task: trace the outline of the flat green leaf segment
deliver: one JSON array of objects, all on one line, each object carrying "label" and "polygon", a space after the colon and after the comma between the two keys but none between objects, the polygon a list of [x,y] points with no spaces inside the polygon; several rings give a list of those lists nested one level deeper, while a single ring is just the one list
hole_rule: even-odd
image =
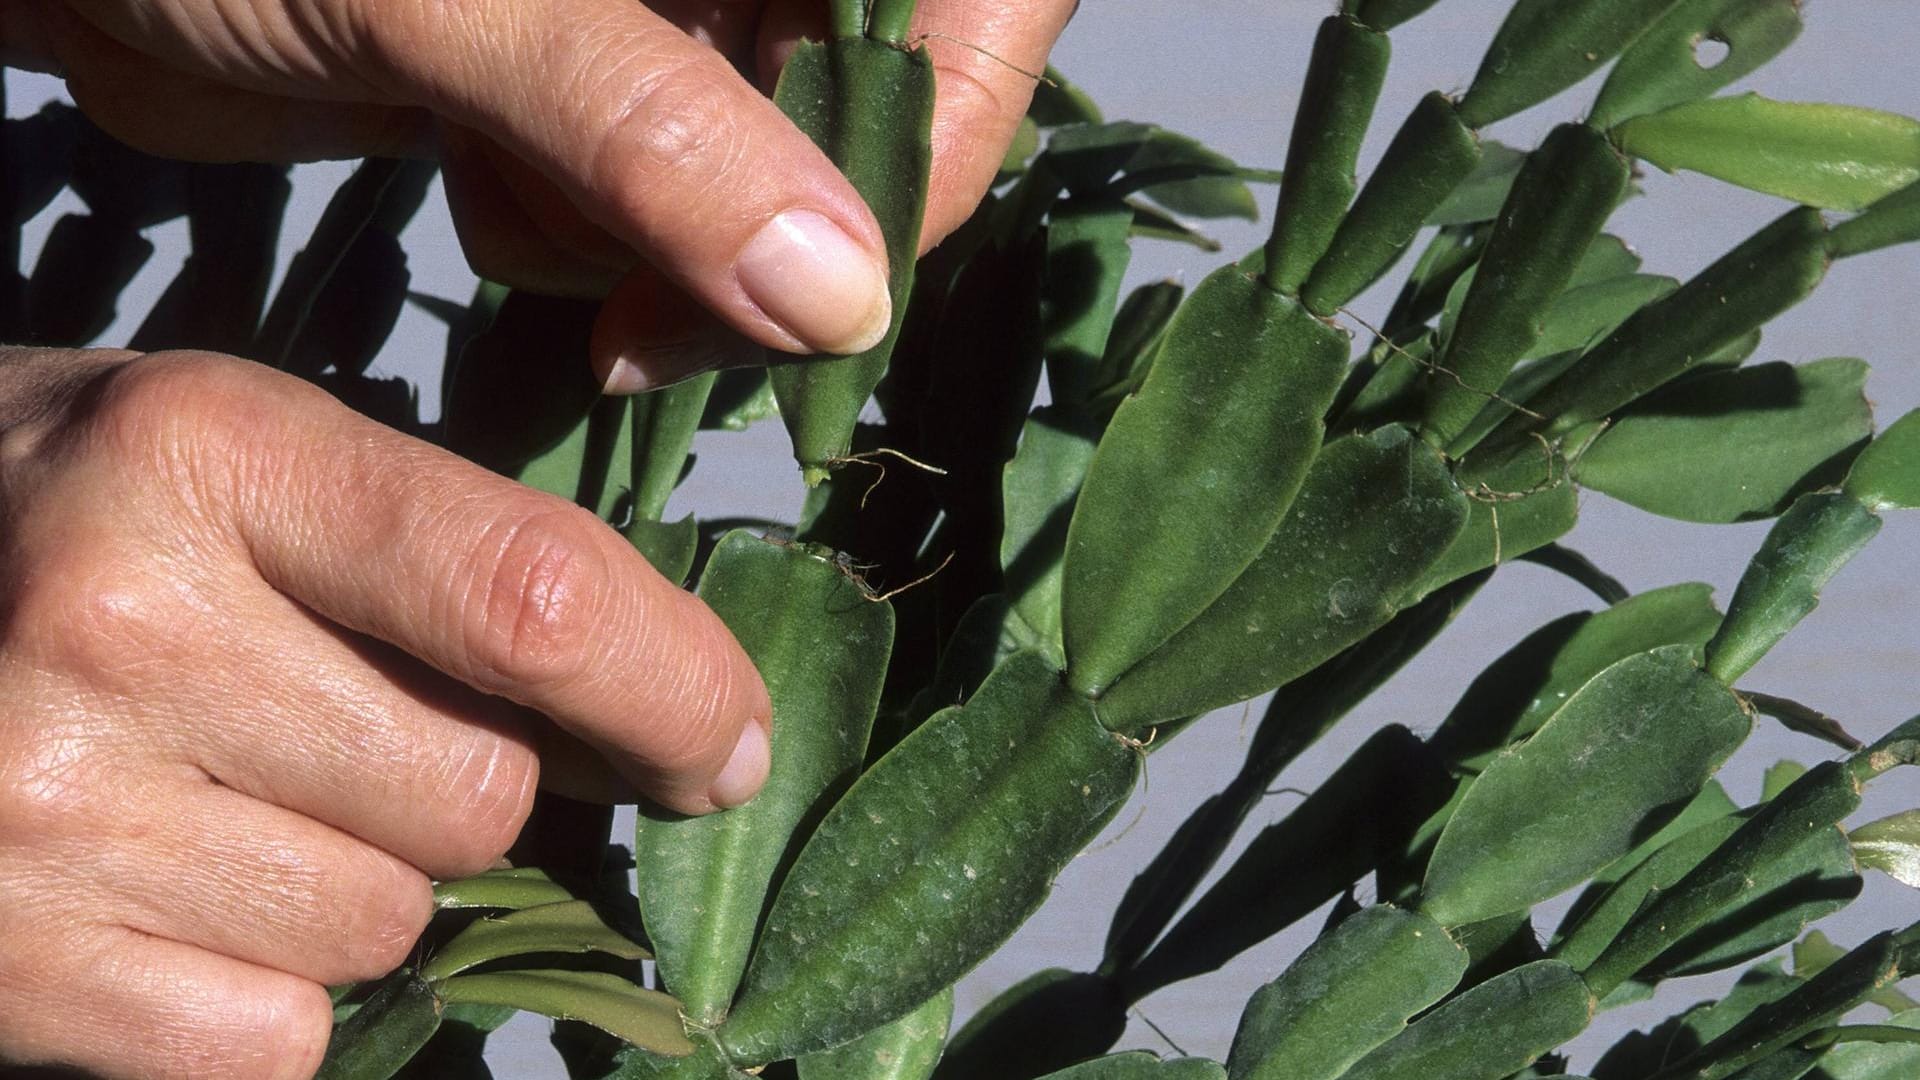
[{"label": "flat green leaf segment", "polygon": [[1781,997],[1761,1005],[1695,1053],[1656,1074],[1658,1080],[1677,1080],[1694,1077],[1712,1080],[1729,1077],[1837,1021],[1841,1015],[1900,974],[1900,948],[1895,934],[1883,933],[1872,938]]},{"label": "flat green leaf segment", "polygon": [[1264,281],[1281,292],[1295,294],[1327,249],[1334,232],[1356,193],[1355,163],[1384,81],[1391,51],[1387,35],[1342,14],[1325,19],[1317,35],[1291,137],[1274,228],[1266,248]]},{"label": "flat green leaf segment", "polygon": [[1385,155],[1336,231],[1325,256],[1315,267],[1302,290],[1302,301],[1316,316],[1329,317],[1377,279],[1409,246],[1418,232],[1481,162],[1481,148],[1473,129],[1460,118],[1451,99],[1437,92],[1424,97],[1389,145]]},{"label": "flat green leaf segment", "polygon": [[[1902,1080],[1920,1074],[1920,1045],[1913,1043],[1898,1043],[1850,1042],[1836,1046],[1825,1053],[1820,1062],[1823,1080]],[[1911,1009],[1888,1018],[1887,1024],[1920,1032],[1920,1009]]]},{"label": "flat green leaf segment", "polygon": [[1845,481],[1844,489],[1872,511],[1920,508],[1920,410],[1906,414],[1885,430],[1856,459]]},{"label": "flat green leaf segment", "polygon": [[1343,1080],[1496,1080],[1524,1068],[1548,1051],[1585,1030],[1595,1006],[1586,986],[1570,968],[1553,961],[1538,961],[1503,973],[1441,1005],[1342,1074]]},{"label": "flat green leaf segment", "polygon": [[652,521],[636,516],[622,528],[622,534],[663,577],[677,584],[685,583],[696,559],[701,539],[698,524],[691,514],[677,521]]},{"label": "flat green leaf segment", "polygon": [[[1561,928],[1551,955],[1585,972],[1628,924],[1648,896],[1678,882],[1738,829],[1750,814],[1740,814],[1721,793],[1717,800],[1705,794],[1621,863],[1637,859],[1635,866],[1609,868],[1614,880],[1592,899],[1584,895]],[[1717,785],[1710,785],[1708,792],[1719,791]]]},{"label": "flat green leaf segment", "polygon": [[1708,363],[1768,321],[1808,296],[1824,277],[1828,264],[1826,227],[1818,211],[1803,207],[1784,214],[1666,297],[1641,309],[1526,402],[1537,418],[1514,416],[1489,438],[1490,443],[1516,439],[1537,427],[1549,436],[1561,436],[1586,423],[1603,418],[1704,363]]},{"label": "flat green leaf segment", "polygon": [[1572,529],[1578,517],[1578,494],[1564,456],[1527,441],[1498,454],[1480,453],[1462,463],[1457,480],[1468,493],[1470,508],[1467,524],[1414,592],[1420,597],[1473,573],[1499,565],[1559,539]]},{"label": "flat green leaf segment", "polygon": [[858,774],[864,758],[892,643],[894,616],[889,604],[872,602],[827,551],[768,541],[738,530],[722,538],[703,573],[699,594],[727,625],[760,672],[773,702],[772,768],[765,789],[746,807],[692,819],[648,808],[639,817],[635,847],[642,913],[665,986],[682,1001],[689,1017],[705,1027],[718,1023],[731,1002],[779,871],[795,854],[805,826],[819,819]]},{"label": "flat green leaf segment", "polygon": [[1791,992],[1800,980],[1786,973],[1778,960],[1753,966],[1717,1001],[1703,1002],[1647,1032],[1631,1035],[1617,1043],[1592,1069],[1597,1080],[1644,1080],[1676,1060],[1676,1055],[1709,1042],[1731,1028],[1752,1011]]},{"label": "flat green leaf segment", "polygon": [[[1648,981],[1720,970],[1794,940],[1808,923],[1841,908],[1859,893],[1860,883],[1844,834],[1832,826],[1811,833],[1777,858],[1758,867],[1738,895],[1699,927],[1674,936],[1658,957],[1637,971],[1633,977]],[[1758,811],[1749,811],[1705,821],[1665,844],[1621,880],[1571,928],[1553,955],[1578,969],[1587,970],[1653,895],[1673,888],[1732,837]]]},{"label": "flat green leaf segment", "polygon": [[436,907],[444,909],[493,908],[517,910],[576,899],[572,892],[549,878],[545,871],[531,866],[490,871],[470,878],[435,884],[434,895]]},{"label": "flat green leaf segment", "polygon": [[799,856],[774,901],[739,1000],[717,1034],[734,1062],[757,1063],[826,1049],[905,1014],[979,962],[1041,904],[1062,866],[1104,826],[1131,791],[1141,762],[1136,752],[1100,726],[1086,700],[1066,690],[1056,669],[1039,653],[1020,653],[1005,662],[966,705],[936,714],[869,769],[828,814]]},{"label": "flat green leaf segment", "polygon": [[1457,926],[1524,909],[1573,887],[1622,855],[1677,814],[1750,731],[1750,720],[1727,688],[1696,667],[1691,647],[1670,645],[1620,662],[1605,670],[1574,695],[1522,746],[1492,762],[1473,784],[1439,839],[1423,885],[1422,911],[1445,925]]},{"label": "flat green leaf segment", "polygon": [[1492,221],[1500,212],[1518,175],[1530,156],[1527,152],[1490,139],[1482,139],[1480,143],[1480,160],[1470,174],[1456,186],[1443,203],[1427,217],[1425,224],[1435,226],[1473,225]]},{"label": "flat green leaf segment", "polygon": [[1075,501],[1094,455],[1098,434],[1089,420],[1049,406],[1035,411],[1025,426],[1018,451],[1003,473],[1004,520],[1000,555],[1006,594],[1019,618],[1041,639],[1056,649],[1061,648],[1062,550]]},{"label": "flat green leaf segment", "polygon": [[1508,193],[1454,322],[1442,328],[1448,343],[1437,362],[1441,372],[1430,377],[1421,429],[1441,445],[1447,445],[1467,427],[1543,335],[1548,311],[1568,286],[1626,189],[1629,166],[1598,131],[1583,125],[1562,125],[1524,162]]},{"label": "flat green leaf segment", "polygon": [[684,1033],[678,1001],[665,994],[644,988],[620,976],[600,972],[560,970],[523,970],[455,976],[436,985],[437,992],[447,1004],[501,1005],[526,1010],[556,1019],[582,1021],[642,1048],[667,1056],[684,1056],[696,1049]]},{"label": "flat green leaf segment", "polygon": [[[701,1038],[692,1054],[679,1057],[669,1057],[631,1046],[619,1051],[614,1058],[615,1070],[595,1080],[753,1080],[750,1075],[731,1066],[710,1040]],[[598,1072],[598,1063],[591,1063],[593,1067],[576,1070],[583,1073]]]},{"label": "flat green leaf segment", "polygon": [[1369,435],[1336,440],[1319,453],[1285,518],[1255,560],[1210,607],[1114,683],[1098,704],[1101,721],[1116,730],[1126,730],[1243,701],[1308,671],[1387,622],[1464,526],[1469,505],[1436,452],[1401,428],[1389,427]]},{"label": "flat green leaf segment", "polygon": [[1862,254],[1895,245],[1920,240],[1920,180],[1874,203],[1864,212],[1834,227],[1829,239],[1828,250],[1833,257],[1839,258]]},{"label": "flat green leaf segment", "polygon": [[795,1064],[801,1080],[927,1080],[941,1058],[953,1012],[953,989],[948,987],[906,1015],[839,1047],[801,1057]]},{"label": "flat green leaf segment", "polygon": [[[1630,118],[1706,97],[1764,65],[1791,44],[1803,29],[1800,0],[1683,0],[1630,45],[1607,78],[1589,122],[1603,130]],[[1717,44],[1726,50],[1717,63],[1705,64],[1706,50]]]},{"label": "flat green leaf segment", "polygon": [[1703,173],[1736,185],[1827,209],[1860,210],[1920,179],[1920,121],[1892,113],[1844,105],[1778,102],[1752,94],[1687,103],[1625,122],[1613,131],[1623,151],[1672,172],[1684,169]]},{"label": "flat green leaf segment", "polygon": [[1062,609],[1069,684],[1084,694],[1096,694],[1208,607],[1256,557],[1292,502],[1322,439],[1323,420],[1347,361],[1347,337],[1232,266],[1203,280],[1175,315],[1140,392],[1120,405],[1096,453],[1067,535]]},{"label": "flat green leaf segment", "polygon": [[1352,1064],[1401,1032],[1410,1018],[1440,1001],[1467,972],[1468,956],[1439,925],[1419,915],[1379,905],[1354,914],[1304,952],[1280,978],[1258,990],[1247,1004],[1227,1063],[1230,1080],[1338,1080]]},{"label": "flat green leaf segment", "polygon": [[669,498],[683,476],[691,445],[718,377],[710,372],[684,381],[673,386],[632,397],[630,407],[632,415],[631,456],[632,514],[636,520],[661,521]]},{"label": "flat green leaf segment", "polygon": [[1544,101],[1579,82],[1615,56],[1674,5],[1674,0],[1518,0],[1495,36],[1469,90],[1460,103],[1461,118],[1471,127],[1480,128]]},{"label": "flat green leaf segment", "polygon": [[421,977],[433,983],[490,961],[528,953],[575,953],[598,952],[629,960],[652,959],[652,953],[608,926],[589,902],[575,900],[533,907],[474,923],[431,957],[420,969]]},{"label": "flat green leaf segment", "polygon": [[1700,853],[1668,856],[1673,868],[1697,859],[1669,888],[1655,888],[1661,870],[1649,859],[1642,885],[1649,887],[1648,901],[1640,905],[1583,974],[1598,993],[1604,995],[1654,961],[1681,940],[1754,896],[1763,870],[1840,821],[1860,804],[1857,784],[1847,768],[1830,762],[1809,771],[1716,843],[1707,844],[1708,832],[1681,838],[1682,851]]},{"label": "flat green leaf segment", "polygon": [[1382,31],[1389,30],[1417,16],[1433,6],[1438,0],[1360,0],[1345,4],[1347,10],[1357,10],[1361,21],[1367,25]]},{"label": "flat green leaf segment", "polygon": [[1112,379],[1102,362],[1115,321],[1120,291],[1132,255],[1129,238],[1136,211],[1119,198],[1076,198],[1054,209],[1047,229],[1046,284],[1042,299],[1045,316],[1045,347],[1048,383],[1055,405],[1080,406]]},{"label": "flat green leaf segment", "polygon": [[406,971],[388,979],[353,1015],[335,1027],[315,1080],[385,1080],[400,1070],[434,1035],[441,1023],[444,1004],[427,982]]},{"label": "flat green leaf segment", "polygon": [[1861,826],[1850,834],[1852,849],[1861,866],[1882,871],[1909,887],[1920,889],[1920,808],[1895,814]]},{"label": "flat green leaf segment", "polygon": [[1708,670],[1727,683],[1739,678],[1818,605],[1821,588],[1879,531],[1883,521],[1851,494],[1836,492],[1804,495],[1779,519],[1748,566],[1729,605],[1727,619],[1706,650]]},{"label": "flat green leaf segment", "polygon": [[[1817,211],[1803,208],[1784,214],[1663,299],[1641,309],[1527,402],[1528,407],[1550,419],[1539,425],[1548,435],[1561,435],[1582,424],[1602,418],[1707,361],[1811,293],[1824,276],[1828,265],[1825,224]],[[1536,426],[1517,416],[1502,429],[1514,433]]]},{"label": "flat green leaf segment", "polygon": [[924,48],[911,50],[855,36],[823,43],[802,42],[783,68],[775,103],[838,164],[881,223],[892,273],[893,322],[886,337],[873,349],[854,357],[823,357],[773,366],[769,373],[779,408],[793,441],[796,456],[810,484],[823,479],[832,462],[848,454],[858,415],[884,374],[909,303],[931,161],[931,129],[934,88],[933,68]]},{"label": "flat green leaf segment", "polygon": [[1874,421],[1864,392],[1868,366],[1859,360],[1831,359],[1798,366],[1780,363],[1706,373],[1678,382],[1634,404],[1579,454],[1573,475],[1580,484],[1660,515],[1696,522],[1721,523],[1776,516],[1802,492],[1840,479],[1848,453],[1871,436]]},{"label": "flat green leaf segment", "polygon": [[1710,585],[1687,583],[1634,595],[1600,612],[1571,614],[1541,627],[1488,667],[1468,688],[1428,743],[1457,768],[1477,774],[1517,741],[1531,736],[1584,686],[1616,662],[1669,645],[1703,646],[1720,624],[1721,614],[1712,603]]}]

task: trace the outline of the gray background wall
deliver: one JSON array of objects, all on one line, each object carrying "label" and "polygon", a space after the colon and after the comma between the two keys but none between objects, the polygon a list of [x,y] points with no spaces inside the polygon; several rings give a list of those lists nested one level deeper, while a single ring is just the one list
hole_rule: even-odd
[{"label": "gray background wall", "polygon": [[[1246,164],[1279,166],[1315,24],[1332,6],[1318,0],[1088,0],[1056,52],[1056,63],[1097,97],[1110,117],[1152,121],[1195,135]],[[1867,740],[1920,709],[1920,582],[1920,514],[1893,517],[1875,544],[1833,583],[1820,610],[1743,681],[1746,686],[1803,700],[1839,718]],[[1085,969],[1098,961],[1108,915],[1126,883],[1186,813],[1236,766],[1262,702],[1212,717],[1151,759],[1147,783],[1105,837],[1067,869],[1047,906],[1007,947],[960,984],[957,1007],[963,1017],[1033,970],[1054,965]],[[1427,731],[1439,721],[1471,677],[1527,630],[1565,612],[1595,606],[1588,594],[1549,572],[1522,563],[1504,570],[1438,643],[1287,772],[1281,785],[1311,788],[1368,733],[1389,722]],[[1884,423],[1920,405],[1920,255],[1905,247],[1838,264],[1816,297],[1770,326],[1759,360],[1859,356],[1876,365],[1868,390]],[[1837,101],[1916,114],[1920,103],[1911,63],[1920,35],[1910,0],[1811,0],[1806,35],[1783,59],[1743,85],[1783,99]],[[1659,519],[1591,494],[1569,540],[1637,590],[1688,580],[1711,582],[1724,603],[1766,525],[1696,526]],[[1647,270],[1686,278],[1784,208],[1783,203],[1697,177],[1652,174],[1644,181],[1651,197],[1629,203],[1614,225],[1645,257]],[[1395,34],[1396,59],[1362,165],[1368,170],[1401,117],[1428,89],[1464,90],[1507,4],[1502,0],[1447,0]],[[1190,1053],[1224,1056],[1243,1001],[1309,941],[1319,920],[1310,918],[1215,974],[1169,988],[1142,1003],[1141,1011]],[[677,513],[793,515],[799,492],[783,468],[784,437],[776,424],[742,436],[702,436],[699,467],[678,497]],[[472,285],[437,196],[406,236],[417,289],[445,297],[466,297]],[[1652,1001],[1606,1013],[1573,1047],[1575,1067],[1587,1065],[1623,1031],[1655,1022],[1681,1003],[1714,994],[1726,978],[1707,977],[1668,986]],[[1864,898],[1826,929],[1849,945],[1876,929],[1920,918],[1920,897],[1879,874],[1869,874]],[[1759,770],[1782,757],[1819,760],[1824,746],[1764,724],[1721,776],[1736,800],[1757,795]],[[538,1018],[521,1017],[495,1045],[496,1074],[518,1080],[562,1075]],[[442,348],[437,323],[409,311],[379,362],[390,373],[431,371]],[[1513,145],[1532,146],[1553,123],[1579,117],[1594,88],[1591,83],[1488,132]],[[1135,255],[1134,277],[1197,280],[1225,258],[1148,242]],[[333,163],[299,169],[287,237],[303,238],[347,167]],[[134,284],[135,317],[172,276],[185,252],[184,225],[175,222],[151,233],[161,251]],[[1920,781],[1895,773],[1872,790],[1860,821],[1920,804]],[[8,112],[23,115],[60,90],[56,81],[8,71]],[[1264,225],[1217,228],[1230,255],[1258,245]],[[1287,812],[1296,797],[1279,793],[1248,824],[1239,842]],[[28,229],[26,257],[31,258],[53,218],[74,206],[64,196]],[[1173,1051],[1137,1018],[1121,1046]],[[1377,292],[1353,305],[1365,318],[1379,317],[1388,298]],[[102,340],[122,342],[135,322],[123,317]]]}]

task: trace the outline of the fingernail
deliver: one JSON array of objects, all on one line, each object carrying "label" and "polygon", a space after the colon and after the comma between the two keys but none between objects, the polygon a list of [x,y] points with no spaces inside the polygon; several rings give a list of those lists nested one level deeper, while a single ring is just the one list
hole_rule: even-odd
[{"label": "fingernail", "polygon": [[742,250],[736,262],[737,277],[747,294],[772,318],[810,348],[822,352],[853,354],[874,347],[886,334],[892,317],[886,276],[872,255],[826,216],[810,210],[790,210],[771,220]]},{"label": "fingernail", "polygon": [[767,730],[758,722],[748,721],[727,762],[715,779],[709,795],[710,801],[722,809],[738,807],[750,801],[764,786],[770,767],[770,748]]},{"label": "fingernail", "polygon": [[623,350],[614,360],[603,383],[602,393],[608,395],[630,395],[660,389],[714,369],[761,365],[765,363],[764,350],[736,334],[711,333],[671,345],[636,346]]}]

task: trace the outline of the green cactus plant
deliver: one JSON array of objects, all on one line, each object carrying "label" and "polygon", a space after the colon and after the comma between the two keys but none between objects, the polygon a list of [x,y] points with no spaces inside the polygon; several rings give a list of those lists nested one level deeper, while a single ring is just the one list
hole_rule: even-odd
[{"label": "green cactus plant", "polygon": [[[1874,431],[1859,360],[1743,366],[1765,322],[1811,295],[1835,260],[1920,239],[1920,121],[1859,108],[1714,95],[1785,50],[1802,28],[1796,0],[1517,0],[1465,93],[1422,98],[1363,184],[1354,175],[1397,35],[1436,0],[1346,0],[1317,36],[1281,178],[1151,125],[1106,122],[1083,93],[1050,72],[993,195],[943,248],[913,268],[928,167],[933,68],[908,31],[913,0],[838,0],[831,41],[801,47],[775,95],[874,204],[894,259],[895,326],[869,354],[696,379],[624,402],[527,370],[534,349],[581,370],[592,306],[483,287],[470,304],[449,304],[445,421],[424,430],[408,396],[362,373],[408,284],[396,238],[430,179],[419,166],[368,160],[341,189],[273,297],[260,259],[277,237],[287,180],[276,170],[134,161],[61,107],[6,127],[45,169],[9,187],[17,223],[68,183],[90,208],[59,223],[37,265],[6,280],[0,338],[79,343],[97,334],[149,249],[139,228],[185,215],[196,248],[134,342],[239,350],[322,382],[358,406],[596,511],[673,579],[692,582],[761,667],[775,705],[774,773],[756,803],[703,820],[641,812],[632,891],[599,814],[544,806],[514,867],[437,888],[442,913],[418,964],[341,994],[325,1077],[380,1078],[467,1056],[516,1008],[570,1021],[556,1038],[576,1076],[914,1080],[955,1077],[1499,1080],[1571,1074],[1554,1054],[1606,1009],[1692,975],[1751,964],[1732,991],[1618,1043],[1590,1067],[1596,1080],[1920,1076],[1920,1018],[1897,984],[1920,971],[1920,926],[1890,929],[1845,952],[1806,928],[1852,901],[1868,868],[1920,886],[1920,806],[1847,833],[1865,788],[1920,762],[1920,720],[1864,747],[1815,712],[1735,685],[1814,608],[1822,586],[1898,511],[1920,508],[1920,413]],[[1003,945],[1135,790],[1148,756],[1206,712],[1277,691],[1241,765],[1124,892],[1096,969],[1039,971],[952,1031],[954,982]],[[1500,566],[1523,557],[1569,572],[1608,604],[1540,627],[1473,680],[1452,712],[1380,729],[1215,876],[1233,835],[1286,767],[1438,635]],[[1558,541],[1575,523],[1581,486],[1686,521],[1774,520],[1723,616],[1699,584],[1633,595]],[[1698,172],[1799,203],[1686,283],[1649,275],[1605,229],[1641,164]],[[1206,974],[1332,901],[1319,939],[1250,998],[1225,1062],[1112,1052],[1130,1007],[1162,986]],[[735,430],[779,414],[810,492],[801,520],[755,531],[664,515],[698,429]],[[1193,238],[1184,218],[1248,214],[1254,185],[1280,183],[1269,243],[1186,290],[1163,282],[1123,292],[1133,242]],[[1744,808],[1713,779],[1764,713],[1846,746],[1847,756],[1783,772]],[[1523,154],[1477,134],[1611,66],[1591,112]],[[1357,349],[1335,316],[1386,273],[1435,227],[1374,340]],[[114,154],[148,183],[109,185],[100,157]],[[874,476],[882,455],[935,466]],[[1693,52],[1709,36],[1730,51],[1709,68]],[[1795,941],[1793,972],[1762,957]],[[1543,904],[1573,901],[1550,934]],[[879,593],[865,567],[911,588]]]}]

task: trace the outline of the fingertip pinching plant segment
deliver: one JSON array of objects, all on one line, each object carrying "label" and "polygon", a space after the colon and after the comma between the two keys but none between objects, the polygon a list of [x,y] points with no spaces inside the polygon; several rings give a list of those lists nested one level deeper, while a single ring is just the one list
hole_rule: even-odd
[{"label": "fingertip pinching plant segment", "polygon": [[[588,506],[721,615],[765,675],[775,708],[774,774],[750,806],[694,821],[643,808],[630,862],[609,856],[600,812],[544,805],[512,867],[439,887],[443,915],[412,965],[379,984],[343,989],[327,1076],[452,1075],[515,1008],[560,1018],[555,1040],[575,1075],[730,1080],[765,1067],[813,1080],[975,1077],[1485,1080],[1567,1074],[1556,1052],[1608,1009],[1704,972],[1751,965],[1735,990],[1583,1063],[1595,1080],[1799,1077],[1881,1080],[1920,1074],[1919,1014],[1896,984],[1920,968],[1920,929],[1890,930],[1843,951],[1805,928],[1852,902],[1868,869],[1920,886],[1920,810],[1850,828],[1863,788],[1920,760],[1913,721],[1864,747],[1816,709],[1741,685],[1892,512],[1920,507],[1920,418],[1874,427],[1860,360],[1752,363],[1763,324],[1813,293],[1832,262],[1920,239],[1920,122],[1867,109],[1716,94],[1787,49],[1803,26],[1796,0],[1517,0],[1464,93],[1420,98],[1364,182],[1356,169],[1397,35],[1436,0],[1349,0],[1320,24],[1281,173],[1242,167],[1162,127],[1109,120],[1058,73],[1048,73],[993,194],[968,223],[916,266],[934,74],[906,1],[832,4],[832,38],[797,51],[776,98],[847,172],[882,221],[893,269],[894,326],[873,352],[700,378],[627,401],[600,399],[581,373],[594,306],[484,286],[469,303],[412,297],[450,323],[444,422],[427,430],[362,373],[367,358],[407,294],[399,231],[425,187],[418,168],[369,161],[341,191],[272,302],[241,258],[190,264],[141,334],[146,345],[240,343],[499,470]],[[1131,796],[1153,753],[1204,713],[1275,691],[1241,763],[1120,895],[1099,965],[1035,972],[952,1031],[953,983],[1006,941]],[[1491,576],[1519,558],[1571,574],[1604,602],[1539,626],[1464,687],[1448,715],[1356,734],[1356,751],[1219,866],[1284,769],[1441,633]],[[1581,487],[1687,522],[1774,521],[1722,613],[1701,583],[1633,593],[1559,540],[1576,522]],[[1795,204],[1687,281],[1649,274],[1606,224],[1637,184],[1636,163],[1703,173]],[[1113,1052],[1133,1007],[1163,986],[1201,976],[1323,908],[1319,939],[1247,1001],[1225,1062]],[[780,414],[810,493],[795,523],[676,519],[668,511],[695,444]],[[187,214],[212,245],[224,190],[270,207],[285,177],[161,166],[147,191],[107,184],[72,153],[72,182],[97,220],[64,228],[65,242],[139,258],[137,223]],[[1279,183],[1269,242],[1193,285],[1124,286],[1133,242],[1211,244],[1194,220],[1258,214],[1250,184]],[[1827,741],[1840,757],[1771,771],[1761,797],[1742,807],[1714,778],[1763,716]],[[80,319],[45,302],[86,260],[52,247],[4,308],[20,339],[96,333],[107,285]],[[1479,133],[1605,69],[1592,110],[1523,153]],[[1384,316],[1363,322],[1355,298],[1410,255],[1405,283]],[[53,112],[8,137],[94,145]],[[191,298],[225,296],[259,328],[197,317]],[[236,254],[273,230],[257,221],[224,242]],[[1792,972],[1762,958],[1796,939]],[[1568,895],[1573,905],[1549,928],[1542,905]]]}]

